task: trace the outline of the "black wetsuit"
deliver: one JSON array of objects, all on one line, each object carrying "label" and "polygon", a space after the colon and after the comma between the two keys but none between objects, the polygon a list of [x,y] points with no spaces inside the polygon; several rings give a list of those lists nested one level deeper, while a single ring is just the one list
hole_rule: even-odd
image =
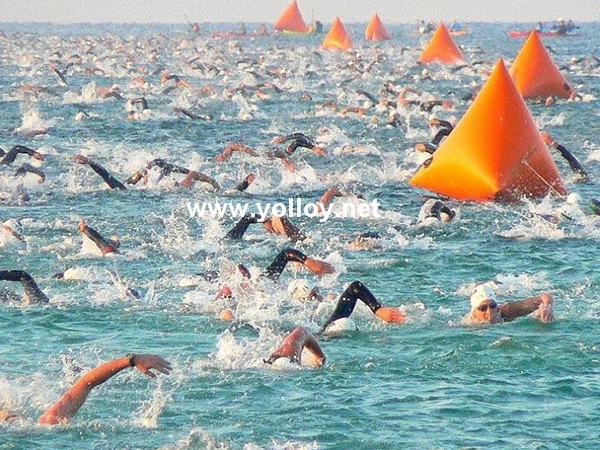
[{"label": "black wetsuit", "polygon": [[235,187],[235,189],[241,192],[245,191],[250,185],[250,182],[248,181],[248,177],[247,177]]},{"label": "black wetsuit", "polygon": [[293,134],[286,136],[283,141],[285,142],[291,140],[292,140],[291,144],[287,147],[286,152],[289,155],[293,154],[298,147],[301,147],[311,149],[311,150],[317,147],[317,142],[302,133],[293,133]]},{"label": "black wetsuit", "polygon": [[444,213],[450,216],[450,219],[454,218],[456,213],[446,205],[440,201],[435,201],[427,213],[424,218],[428,218],[432,217],[437,219],[441,221],[442,219],[441,214]]},{"label": "black wetsuit", "polygon": [[253,214],[245,214],[236,224],[225,236],[226,239],[234,239],[238,240],[241,239],[247,230],[250,224],[257,223],[258,219],[257,215]]},{"label": "black wetsuit", "polygon": [[82,232],[84,234],[91,240],[95,243],[97,247],[101,250],[103,254],[110,253],[118,253],[115,244],[111,242],[106,240],[102,235],[92,228],[87,225]]},{"label": "black wetsuit", "polygon": [[450,134],[454,127],[447,121],[443,120],[439,120],[439,125],[441,128],[435,135],[430,143],[423,143],[426,152],[432,154],[436,151],[439,145],[444,138]]},{"label": "black wetsuit", "polygon": [[50,301],[43,292],[39,288],[34,280],[27,272],[20,270],[0,270],[0,280],[15,281],[19,281],[23,285],[24,291],[23,301],[29,303],[46,303]]},{"label": "black wetsuit", "polygon": [[13,163],[18,155],[19,154],[27,154],[31,156],[38,153],[32,149],[25,146],[20,145],[16,145],[10,150],[5,154],[3,152],[2,158],[0,161],[0,165],[9,165]]},{"label": "black wetsuit", "polygon": [[108,186],[112,189],[126,190],[126,187],[106,170],[106,169],[94,161],[90,159],[87,163],[104,181]]},{"label": "black wetsuit", "polygon": [[567,150],[564,146],[560,144],[556,146],[556,150],[558,150],[561,155],[568,163],[571,169],[580,176],[583,181],[588,181],[588,176],[587,174],[575,156]]},{"label": "black wetsuit", "polygon": [[283,271],[288,262],[298,262],[304,264],[308,257],[296,249],[288,248],[281,251],[276,257],[273,261],[265,270],[263,274],[266,277],[273,280],[277,280]]},{"label": "black wetsuit", "polygon": [[333,313],[320,329],[319,333],[321,333],[331,324],[335,321],[342,318],[348,318],[352,313],[356,305],[357,300],[361,300],[366,305],[370,308],[373,313],[376,313],[382,306],[368,288],[359,281],[353,281],[341,295]]}]

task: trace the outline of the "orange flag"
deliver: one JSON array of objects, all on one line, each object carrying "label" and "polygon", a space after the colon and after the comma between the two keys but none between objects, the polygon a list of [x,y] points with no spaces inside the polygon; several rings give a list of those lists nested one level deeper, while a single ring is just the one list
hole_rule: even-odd
[{"label": "orange flag", "polygon": [[377,14],[374,14],[365,31],[365,36],[366,40],[371,41],[375,41],[390,40],[391,38],[384,25]]},{"label": "orange flag", "polygon": [[342,23],[338,17],[336,17],[331,28],[325,38],[322,45],[322,49],[330,49],[349,50],[352,45],[350,38]]},{"label": "orange flag", "polygon": [[553,61],[551,57],[541,41],[537,31],[532,31],[514,61],[509,72],[518,89],[525,98],[545,98],[551,95],[566,98],[570,96],[573,91],[570,86]]},{"label": "orange flag", "polygon": [[426,64],[438,62],[444,64],[455,64],[464,61],[463,55],[462,54],[453,40],[446,26],[441,22],[431,39],[428,45],[422,53],[418,61]]},{"label": "orange flag", "polygon": [[490,201],[514,201],[523,196],[545,196],[550,190],[564,196],[566,191],[554,162],[521,95],[516,88],[501,58],[489,78],[470,107],[455,128],[435,152],[429,165],[420,168],[410,181],[410,184],[461,200]]},{"label": "orange flag", "polygon": [[295,32],[306,33],[308,29],[299,11],[296,0],[293,0],[290,4],[277,20],[274,27],[278,30],[294,31]]}]

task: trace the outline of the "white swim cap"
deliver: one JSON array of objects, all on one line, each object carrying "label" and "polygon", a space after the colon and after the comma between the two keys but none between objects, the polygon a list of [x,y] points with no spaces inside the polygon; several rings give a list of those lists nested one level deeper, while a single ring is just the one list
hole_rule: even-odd
[{"label": "white swim cap", "polygon": [[471,306],[471,310],[474,310],[481,305],[484,301],[489,300],[496,301],[496,295],[493,289],[490,285],[486,283],[487,284],[482,284],[476,287],[470,299]]},{"label": "white swim cap", "polygon": [[306,280],[302,279],[294,279],[289,283],[287,291],[290,296],[295,299],[300,300],[306,299],[310,295],[311,289]]},{"label": "white swim cap", "polygon": [[567,196],[566,201],[567,204],[578,204],[581,200],[581,196],[577,193],[572,193]]}]

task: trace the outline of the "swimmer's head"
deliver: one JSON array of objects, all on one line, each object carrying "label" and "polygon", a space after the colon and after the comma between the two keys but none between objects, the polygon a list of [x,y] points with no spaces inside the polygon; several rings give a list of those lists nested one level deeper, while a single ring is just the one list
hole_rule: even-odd
[{"label": "swimmer's head", "polygon": [[493,289],[488,283],[482,284],[476,287],[471,296],[470,301],[472,311],[476,309],[483,303],[489,300],[496,302],[496,295]]},{"label": "swimmer's head", "polygon": [[287,290],[289,295],[294,299],[299,300],[303,300],[308,298],[311,293],[311,289],[307,281],[303,279],[295,279],[290,282]]}]

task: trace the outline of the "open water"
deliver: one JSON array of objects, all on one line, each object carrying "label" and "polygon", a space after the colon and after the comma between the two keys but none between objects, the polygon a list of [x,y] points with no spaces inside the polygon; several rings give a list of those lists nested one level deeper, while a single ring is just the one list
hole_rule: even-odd
[{"label": "open water", "polygon": [[[374,45],[362,39],[363,24],[350,24],[355,46],[350,54],[317,50],[323,36],[211,39],[208,24],[196,35],[184,25],[98,25],[0,24],[0,146],[26,145],[45,154],[46,183],[12,177],[14,167],[0,172],[0,219],[19,218],[27,245],[0,247],[0,268],[28,270],[51,300],[46,306],[5,304],[0,307],[0,407],[18,413],[19,421],[0,425],[0,448],[183,449],[457,449],[462,448],[595,449],[600,441],[600,295],[597,254],[600,237],[600,218],[590,214],[587,202],[599,194],[600,166],[600,69],[592,58],[600,38],[598,23],[583,24],[576,37],[544,40],[558,66],[569,65],[571,58],[584,58],[562,72],[583,95],[583,102],[559,102],[553,107],[527,102],[537,123],[578,156],[592,181],[578,184],[561,156],[553,153],[568,190],[582,195],[576,219],[551,223],[540,216],[566,209],[565,200],[551,197],[512,204],[449,203],[460,211],[458,220],[443,227],[418,227],[415,222],[425,193],[407,185],[418,163],[413,144],[432,138],[424,111],[401,107],[402,126],[386,127],[387,117],[371,108],[363,118],[319,106],[331,99],[342,107],[364,105],[357,88],[377,95],[386,80],[455,102],[453,110],[434,109],[433,114],[457,122],[470,104],[461,97],[480,87],[499,56],[511,63],[524,41],[507,37],[508,29],[527,29],[528,24],[475,24],[467,36],[455,38],[468,60],[483,63],[455,71],[439,66],[428,67],[433,80],[424,80],[416,61],[428,37],[412,34],[413,26],[390,26],[394,40]],[[235,219],[189,218],[187,201],[286,202],[291,196],[314,202],[334,183],[350,194],[338,201],[380,200],[383,217],[356,220],[337,216],[324,223],[305,217],[291,219],[311,236],[295,248],[336,265],[337,273],[319,280],[305,271],[286,270],[277,284],[256,280],[256,291],[239,294],[236,303],[212,300],[222,283],[199,280],[192,274],[244,262],[255,276],[290,242],[253,226],[241,243],[222,240]],[[408,323],[398,326],[381,323],[361,304],[353,316],[360,330],[334,339],[320,339],[328,361],[323,369],[274,370],[261,362],[296,324],[316,331],[336,304],[332,298],[323,306],[295,301],[285,291],[289,280],[301,276],[335,298],[351,280],[362,280],[384,304],[405,309]],[[85,370],[129,352],[160,354],[173,363],[174,373],[154,380],[128,369],[95,390],[69,426],[37,426],[37,419]],[[491,327],[461,327],[472,286],[485,280],[497,280],[501,303],[549,290],[555,297],[556,323],[544,326],[530,317]],[[257,176],[247,195],[224,195],[199,184],[189,191],[152,175],[148,183],[125,191],[110,191],[89,168],[73,164],[74,154],[90,155],[122,181],[155,157],[207,173],[229,190],[251,172]],[[298,170],[290,174],[278,162],[237,154],[224,166],[213,160],[230,141],[240,141],[263,153],[275,147],[270,138],[300,130],[322,142],[330,154],[323,158],[301,149],[292,156]],[[81,217],[105,236],[121,236],[121,255],[102,258],[85,247],[76,226]],[[98,98],[96,89],[117,84],[124,98],[145,97],[151,111],[140,120],[127,122],[124,101]],[[363,231],[377,231],[383,236],[383,248],[351,253],[346,244]],[[249,90],[244,98],[226,89],[272,81],[282,92],[267,89],[269,99],[259,99]],[[159,79],[165,69],[190,84],[170,91]],[[174,112],[174,106],[213,116],[211,121],[192,120]],[[236,322],[222,322],[217,316],[224,307],[233,307]],[[36,95],[17,90],[26,83],[51,89]],[[31,138],[13,131],[49,128],[48,134]],[[73,268],[76,280],[57,280],[52,274]],[[53,61],[66,76],[66,86],[48,69]],[[136,300],[124,294],[128,286],[143,294]],[[14,197],[20,188],[31,196],[27,203]],[[131,79],[144,74],[146,85],[134,84]],[[214,94],[200,94],[202,86],[213,86]],[[79,109],[91,117],[75,122]],[[305,91],[313,101],[299,101]],[[20,286],[1,284],[20,293]]]}]

